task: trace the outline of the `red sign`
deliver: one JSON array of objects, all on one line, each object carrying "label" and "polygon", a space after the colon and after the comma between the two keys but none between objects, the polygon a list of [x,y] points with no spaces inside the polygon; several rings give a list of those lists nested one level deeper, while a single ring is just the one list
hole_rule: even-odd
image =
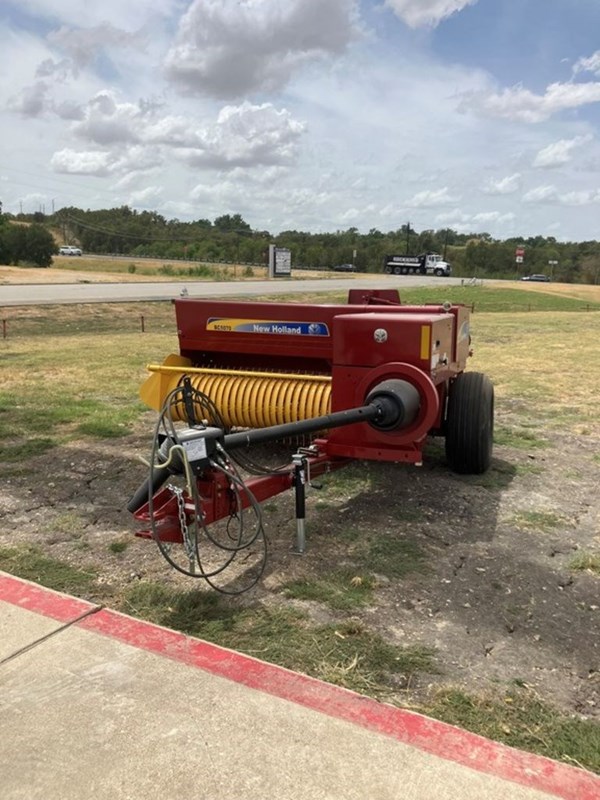
[{"label": "red sign", "polygon": [[523,247],[517,247],[515,251],[515,256],[518,257],[524,257],[525,251]]}]

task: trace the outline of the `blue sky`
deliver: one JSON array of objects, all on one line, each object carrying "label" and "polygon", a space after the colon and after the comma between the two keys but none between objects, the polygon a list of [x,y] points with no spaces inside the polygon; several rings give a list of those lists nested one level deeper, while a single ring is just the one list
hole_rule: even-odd
[{"label": "blue sky", "polygon": [[409,220],[418,229],[451,227],[462,232],[487,232],[496,237],[550,235],[562,240],[600,239],[596,221],[600,205],[600,4],[597,0],[287,0],[111,0],[83,5],[77,0],[4,0],[0,5],[0,120],[4,141],[0,157],[0,197],[6,211],[56,210],[64,206],[99,208],[126,205],[185,220],[239,213],[256,229],[330,231],[347,228],[393,230]]}]

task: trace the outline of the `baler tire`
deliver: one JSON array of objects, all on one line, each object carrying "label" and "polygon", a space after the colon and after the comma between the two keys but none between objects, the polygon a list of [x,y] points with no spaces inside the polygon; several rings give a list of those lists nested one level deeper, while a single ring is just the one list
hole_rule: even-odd
[{"label": "baler tire", "polygon": [[459,374],[450,387],[447,412],[445,450],[448,463],[452,470],[460,474],[481,474],[487,471],[491,463],[493,442],[494,400],[493,384],[485,374],[474,372],[467,372]]}]

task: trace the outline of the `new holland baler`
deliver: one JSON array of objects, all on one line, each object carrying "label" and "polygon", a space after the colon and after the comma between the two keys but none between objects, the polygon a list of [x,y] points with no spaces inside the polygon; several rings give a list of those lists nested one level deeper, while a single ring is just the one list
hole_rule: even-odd
[{"label": "new holland baler", "polygon": [[[255,584],[265,564],[266,548],[259,503],[289,488],[296,489],[296,553],[305,549],[305,489],[311,479],[357,460],[420,463],[427,436],[444,436],[448,466],[459,473],[483,473],[491,464],[494,396],[492,384],[484,374],[464,371],[471,352],[470,310],[461,304],[402,305],[396,290],[375,291],[351,289],[347,305],[220,301],[183,298],[174,301],[180,352],[169,356],[162,365],[149,365],[150,376],[141,389],[141,398],[159,413],[147,477],[127,506],[142,525],[139,535],[153,537],[172,567],[217,586],[216,579],[242,555],[248,562],[256,551],[260,566],[242,588]],[[290,462],[276,468],[256,464],[252,455],[257,445],[280,440],[296,444]],[[245,509],[251,509],[258,522],[249,529],[244,520]],[[226,532],[214,534],[213,523],[227,519]],[[173,556],[173,546],[180,544],[185,566]]]}]

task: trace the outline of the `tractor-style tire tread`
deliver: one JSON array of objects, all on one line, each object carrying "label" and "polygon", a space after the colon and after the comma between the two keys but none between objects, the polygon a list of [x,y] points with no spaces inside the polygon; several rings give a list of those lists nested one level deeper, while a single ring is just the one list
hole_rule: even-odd
[{"label": "tractor-style tire tread", "polygon": [[487,471],[491,463],[493,443],[494,391],[492,382],[485,374],[474,372],[466,372],[459,374],[450,386],[447,411],[445,448],[447,461],[452,470],[461,474],[481,474]]}]

